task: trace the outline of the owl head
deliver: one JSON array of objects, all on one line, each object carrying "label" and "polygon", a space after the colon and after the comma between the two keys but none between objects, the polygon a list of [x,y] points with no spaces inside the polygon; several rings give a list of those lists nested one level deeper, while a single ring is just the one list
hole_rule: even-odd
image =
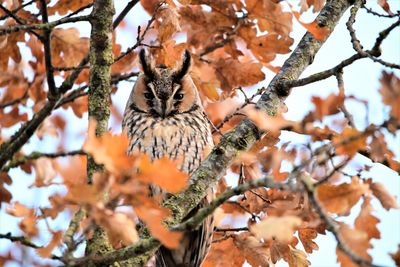
[{"label": "owl head", "polygon": [[147,55],[145,50],[141,50],[139,54],[140,63],[142,70],[133,88],[126,108],[141,112],[150,114],[155,117],[163,119],[173,116],[179,113],[185,113],[197,108],[200,104],[197,89],[188,73],[191,63],[191,58],[190,53],[186,50],[183,55],[181,64],[175,69],[168,68],[164,65],[160,65],[153,67],[150,56]]}]

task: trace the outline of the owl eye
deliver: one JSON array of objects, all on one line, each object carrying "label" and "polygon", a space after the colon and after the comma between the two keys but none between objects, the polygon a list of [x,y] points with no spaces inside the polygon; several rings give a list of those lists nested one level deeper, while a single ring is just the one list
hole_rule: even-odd
[{"label": "owl eye", "polygon": [[154,94],[151,92],[146,92],[145,94],[144,92],[144,97],[149,100],[153,99],[154,98]]},{"label": "owl eye", "polygon": [[177,93],[174,95],[174,99],[177,100],[182,100],[184,96],[184,94],[182,93]]}]

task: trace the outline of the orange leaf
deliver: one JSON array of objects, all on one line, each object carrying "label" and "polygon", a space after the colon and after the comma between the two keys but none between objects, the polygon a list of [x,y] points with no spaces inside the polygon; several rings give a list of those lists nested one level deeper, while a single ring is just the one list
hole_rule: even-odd
[{"label": "orange leaf", "polygon": [[165,246],[172,249],[177,248],[182,237],[182,233],[169,231],[163,223],[164,220],[170,215],[170,211],[165,208],[160,207],[151,199],[145,198],[140,201],[140,205],[134,208],[136,213],[142,221],[144,221],[149,229],[152,236],[156,238]]},{"label": "orange leaf", "polygon": [[351,184],[341,184],[339,185],[323,184],[317,187],[316,190],[317,197],[319,201],[325,210],[332,213],[336,213],[340,215],[344,215],[349,214],[351,209],[359,200],[362,195],[368,190],[368,185],[364,184],[358,182],[357,178],[353,177]]},{"label": "orange leaf", "polygon": [[351,157],[355,155],[356,154],[358,150],[364,150],[366,147],[366,136],[361,132],[353,128],[347,127],[343,129],[342,133],[333,137],[332,140],[333,145],[336,147],[336,153],[342,155],[347,155]]},{"label": "orange leaf", "polygon": [[7,208],[7,213],[11,214],[10,215],[23,218],[21,222],[19,224],[20,229],[24,232],[30,237],[38,235],[39,231],[37,227],[37,218],[36,218],[34,209],[29,208],[23,205],[18,202],[14,202],[14,207]]},{"label": "orange leaf", "polygon": [[320,27],[318,24],[320,23],[316,20],[312,21],[314,22],[308,23],[304,23],[300,21],[300,14],[297,12],[292,10],[293,13],[298,22],[312,34],[316,40],[320,41],[324,41],[329,34],[330,33],[330,29],[327,27]]},{"label": "orange leaf", "polygon": [[362,231],[366,232],[368,235],[368,239],[374,238],[379,239],[380,237],[380,233],[377,227],[377,225],[380,221],[379,219],[372,215],[370,214],[373,210],[371,205],[370,204],[371,199],[370,197],[366,197],[362,205],[360,213],[356,219],[355,222],[355,228]]},{"label": "orange leaf", "polygon": [[139,175],[136,177],[140,180],[147,183],[152,183],[170,192],[175,193],[179,192],[187,186],[188,175],[184,173],[179,171],[175,162],[165,157],[151,162],[149,158],[145,155],[143,155],[140,160],[139,165]]},{"label": "orange leaf", "polygon": [[311,239],[315,239],[317,236],[317,232],[315,229],[307,228],[302,228],[298,230],[298,232],[299,238],[304,248],[307,253],[312,253],[314,249],[315,250],[318,250],[319,248],[317,244]]},{"label": "orange leaf", "polygon": [[282,116],[274,116],[276,117],[269,116],[264,112],[260,110],[258,110],[254,108],[248,108],[250,109],[246,109],[245,114],[261,129],[265,131],[269,131],[273,133],[273,134],[277,134],[283,129],[290,127],[290,128],[295,127],[296,127],[297,123],[295,122],[284,119]]},{"label": "orange leaf", "polygon": [[51,254],[51,253],[54,249],[54,248],[60,244],[63,234],[63,232],[61,231],[56,231],[58,232],[54,232],[53,235],[52,239],[48,245],[44,247],[40,248],[39,248],[36,250],[39,255],[40,256],[44,258],[49,258]]},{"label": "orange leaf", "polygon": [[253,236],[248,233],[242,233],[234,237],[234,242],[251,266],[269,266],[270,258],[270,252],[266,244],[262,242],[260,242],[257,238]]},{"label": "orange leaf", "polygon": [[381,86],[380,90],[379,90],[381,94],[383,103],[389,106],[390,106],[391,110],[390,112],[393,117],[397,119],[398,122],[400,122],[400,104],[399,106],[400,100],[400,79],[393,74],[395,73],[388,73],[384,71],[381,78],[380,77]]},{"label": "orange leaf", "polygon": [[[219,242],[212,243],[210,251],[202,265],[202,267],[242,267],[245,261],[245,257],[243,256],[242,252],[235,244],[232,238],[227,239]],[[218,235],[214,235],[214,240],[222,236]]]},{"label": "orange leaf", "polygon": [[372,191],[375,197],[377,197],[383,207],[387,210],[391,209],[391,208],[395,209],[399,208],[399,206],[395,198],[395,197],[390,194],[382,183],[373,183],[369,186]]},{"label": "orange leaf", "polygon": [[290,250],[289,251],[289,259],[288,261],[289,267],[306,267],[311,265],[311,263],[307,260],[307,256],[303,251],[296,249],[289,245]]},{"label": "orange leaf", "polygon": [[[340,234],[344,241],[347,246],[355,253],[359,256],[367,260],[371,260],[371,256],[367,252],[368,249],[372,247],[368,242],[368,236],[365,232],[350,228],[349,225],[341,224],[339,230]],[[358,267],[359,265],[353,262],[341,249],[337,247],[336,252],[338,260],[341,264],[341,266],[350,267]]]},{"label": "orange leaf", "polygon": [[1,209],[2,202],[8,203],[11,201],[12,197],[11,193],[4,187],[4,184],[6,184],[10,185],[12,182],[11,178],[8,174],[4,172],[0,172],[0,207]]},{"label": "orange leaf", "polygon": [[158,31],[159,32],[158,37],[160,41],[160,43],[163,43],[171,38],[173,34],[181,30],[179,22],[179,15],[176,9],[168,5],[160,8],[158,12],[162,22],[160,24]]},{"label": "orange leaf", "polygon": [[132,170],[133,166],[133,157],[127,155],[126,151],[128,146],[128,138],[124,133],[120,135],[111,135],[108,131],[99,137],[97,137],[95,132],[96,124],[94,120],[89,121],[88,137],[83,146],[84,151],[91,154],[97,163],[104,164],[106,169],[113,173],[118,175],[125,174]]},{"label": "orange leaf", "polygon": [[283,243],[289,243],[293,236],[295,230],[301,223],[301,219],[295,216],[281,216],[283,217],[267,216],[260,222],[254,225],[250,226],[250,230],[255,236],[259,238],[263,238],[267,240],[275,239]]},{"label": "orange leaf", "polygon": [[56,12],[60,15],[64,15],[68,13],[70,11],[74,12],[83,7],[93,2],[91,1],[93,0],[59,0],[53,5],[54,6],[48,7],[48,14],[53,16]]}]

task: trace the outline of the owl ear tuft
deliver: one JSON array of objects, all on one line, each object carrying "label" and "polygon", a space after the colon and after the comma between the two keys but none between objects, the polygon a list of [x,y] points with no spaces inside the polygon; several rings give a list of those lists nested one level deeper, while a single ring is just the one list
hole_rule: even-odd
[{"label": "owl ear tuft", "polygon": [[155,75],[154,72],[151,67],[151,63],[149,62],[149,58],[146,54],[146,50],[145,49],[141,49],[139,53],[139,57],[141,66],[144,73],[149,79],[154,79]]},{"label": "owl ear tuft", "polygon": [[187,74],[191,64],[191,56],[188,50],[185,50],[184,54],[183,55],[183,59],[181,67],[175,72],[174,76],[175,80],[180,80]]}]

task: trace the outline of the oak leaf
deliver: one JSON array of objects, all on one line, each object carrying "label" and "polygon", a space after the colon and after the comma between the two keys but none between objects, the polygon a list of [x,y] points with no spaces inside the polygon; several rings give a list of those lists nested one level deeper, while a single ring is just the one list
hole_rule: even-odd
[{"label": "oak leaf", "polygon": [[39,232],[39,230],[37,226],[37,218],[35,215],[35,211],[33,208],[29,208],[24,205],[19,203],[20,202],[15,202],[13,207],[11,207],[7,208],[7,213],[13,216],[24,218],[20,221],[19,225],[20,229],[30,237],[37,236]]},{"label": "oak leaf", "polygon": [[[367,260],[372,260],[371,256],[367,252],[372,246],[369,244],[368,235],[367,233],[356,229],[353,229],[349,226],[345,224],[340,224],[339,233],[347,246],[355,253],[359,256]],[[336,252],[338,260],[341,264],[341,266],[350,267],[356,267],[360,265],[354,263],[352,259],[351,259],[337,246]]]},{"label": "oak leaf", "polygon": [[289,267],[306,267],[311,265],[311,263],[307,260],[307,256],[304,252],[289,245],[289,257],[288,261]]},{"label": "oak leaf", "polygon": [[53,251],[55,247],[59,245],[61,241],[63,236],[63,232],[61,231],[57,231],[53,233],[52,234],[52,238],[50,242],[47,246],[40,248],[39,248],[36,250],[39,255],[40,256],[44,258],[48,258],[51,256],[51,252]]},{"label": "oak leaf", "polygon": [[[26,32],[20,31],[19,32],[15,32],[7,34],[6,37],[1,37],[4,39],[0,39],[0,55],[1,53],[0,62],[0,70],[3,71],[7,70],[9,61],[11,58],[14,62],[19,63],[21,60],[21,55],[20,50],[17,44],[18,42],[22,42],[26,39],[24,37]],[[16,24],[13,20],[9,19],[4,25],[0,26],[0,28],[3,28],[12,26]]]},{"label": "oak leaf", "polygon": [[170,215],[170,211],[166,208],[160,207],[152,200],[147,198],[143,198],[140,202],[140,205],[134,207],[136,213],[141,220],[145,223],[149,230],[152,236],[156,238],[165,246],[172,249],[178,247],[182,236],[182,232],[175,232],[169,231],[163,223],[164,220]]},{"label": "oak leaf", "polygon": [[159,9],[158,14],[158,15],[161,20],[158,30],[159,33],[158,36],[160,43],[163,43],[168,40],[177,32],[181,30],[180,24],[179,21],[179,15],[176,9],[168,5],[163,7]]},{"label": "oak leaf", "polygon": [[297,227],[301,224],[302,220],[298,217],[288,215],[290,216],[284,216],[280,217],[270,216],[265,217],[262,221],[254,225],[250,226],[250,231],[257,237],[261,239],[262,238],[266,240],[275,239],[283,243],[289,243],[293,236],[293,234]]},{"label": "oak leaf", "polygon": [[358,216],[355,221],[355,228],[362,231],[366,232],[368,236],[368,240],[374,238],[379,239],[380,237],[380,233],[377,227],[377,224],[381,221],[370,213],[373,211],[372,207],[370,203],[371,199],[370,197],[366,197],[361,207],[361,210]]},{"label": "oak leaf", "polygon": [[12,181],[10,176],[5,172],[0,172],[0,207],[1,209],[2,202],[8,203],[11,201],[12,197],[11,193],[4,187],[5,184],[10,185],[12,184]]},{"label": "oak leaf", "polygon": [[52,6],[48,7],[48,13],[49,15],[53,15],[57,13],[60,15],[64,15],[68,13],[70,11],[74,12],[83,7],[87,5],[92,3],[92,0],[59,0]]},{"label": "oak leaf", "polygon": [[[242,267],[245,261],[245,258],[241,250],[237,246],[232,238],[228,238],[228,239],[212,243],[210,250],[202,266],[205,267]],[[217,240],[223,236],[220,235],[214,235],[213,240]]]},{"label": "oak leaf", "polygon": [[97,137],[95,132],[96,124],[94,120],[89,121],[88,137],[83,146],[84,151],[92,155],[94,159],[97,163],[104,164],[105,168],[112,173],[119,175],[128,173],[132,170],[133,166],[133,157],[128,156],[126,152],[129,143],[128,138],[124,132],[120,135],[113,135],[108,132],[105,133],[99,137]]},{"label": "oak leaf", "polygon": [[341,133],[337,135],[332,138],[332,142],[336,149],[336,153],[342,155],[346,155],[351,157],[355,155],[359,150],[365,150],[366,146],[366,135],[363,133],[354,128],[347,127],[343,129],[342,133]]},{"label": "oak leaf", "polygon": [[309,228],[302,228],[298,230],[298,235],[300,240],[303,245],[304,248],[307,253],[312,253],[314,249],[315,250],[318,250],[319,248],[317,244],[312,240],[315,239],[317,236],[317,232],[315,229]]},{"label": "oak leaf", "polygon": [[78,29],[74,28],[70,28],[66,29],[57,28],[52,31],[51,38],[51,49],[53,64],[56,67],[73,67],[78,65],[81,61],[87,54],[89,50],[89,39],[85,37],[81,37]]},{"label": "oak leaf", "polygon": [[400,122],[400,104],[399,106],[400,100],[400,79],[393,73],[388,73],[384,71],[380,79],[381,85],[380,90],[379,90],[381,94],[383,103],[387,105],[391,108],[390,114],[399,122]]},{"label": "oak leaf", "polygon": [[399,206],[395,198],[395,197],[390,194],[382,183],[372,183],[370,186],[370,188],[375,197],[377,197],[383,207],[387,210],[391,209],[391,208],[395,209],[399,208]]},{"label": "oak leaf", "polygon": [[171,193],[176,193],[187,187],[188,175],[178,170],[175,162],[165,157],[156,160],[152,162],[150,161],[149,157],[143,155],[140,159],[138,164],[139,172],[137,179],[147,183],[152,183]]},{"label": "oak leaf", "polygon": [[330,30],[329,28],[325,26],[323,27],[319,26],[319,22],[316,20],[310,23],[305,23],[300,20],[300,13],[296,12],[297,11],[292,11],[294,15],[297,20],[303,27],[307,29],[307,31],[311,33],[316,40],[320,41],[324,41],[327,37],[330,32]]},{"label": "oak leaf", "polygon": [[270,263],[270,251],[266,245],[266,244],[260,241],[255,237],[247,233],[242,233],[234,237],[234,242],[251,266],[256,267],[262,266],[268,267]]},{"label": "oak leaf", "polygon": [[316,188],[316,195],[320,203],[325,210],[331,213],[335,213],[341,215],[345,215],[349,214],[352,207],[358,202],[362,195],[368,191],[368,185],[359,182],[357,178],[353,177],[351,184],[344,183],[339,185],[323,184]]}]

